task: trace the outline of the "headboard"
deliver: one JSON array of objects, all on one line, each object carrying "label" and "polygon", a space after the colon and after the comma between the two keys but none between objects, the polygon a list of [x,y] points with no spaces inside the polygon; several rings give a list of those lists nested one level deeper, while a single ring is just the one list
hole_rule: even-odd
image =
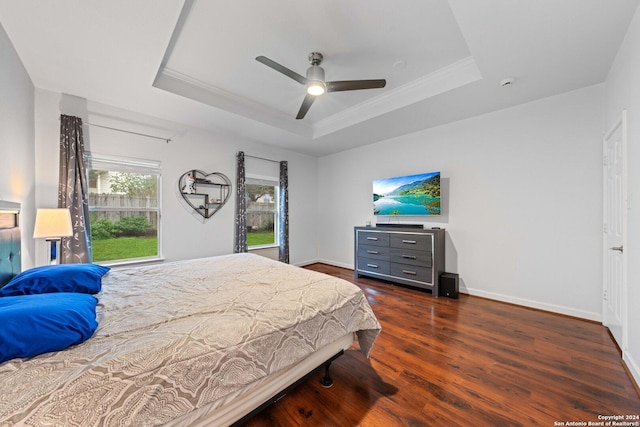
[{"label": "headboard", "polygon": [[20,204],[11,202],[0,201],[0,288],[7,283],[17,274],[21,271],[21,235],[19,225],[19,218]]}]

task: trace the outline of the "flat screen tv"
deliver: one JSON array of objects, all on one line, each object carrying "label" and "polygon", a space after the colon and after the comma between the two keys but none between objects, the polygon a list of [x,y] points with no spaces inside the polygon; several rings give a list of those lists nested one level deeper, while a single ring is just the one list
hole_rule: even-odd
[{"label": "flat screen tv", "polygon": [[440,215],[441,211],[440,184],[440,171],[427,173],[373,180],[373,202],[375,215],[397,215],[426,216]]}]

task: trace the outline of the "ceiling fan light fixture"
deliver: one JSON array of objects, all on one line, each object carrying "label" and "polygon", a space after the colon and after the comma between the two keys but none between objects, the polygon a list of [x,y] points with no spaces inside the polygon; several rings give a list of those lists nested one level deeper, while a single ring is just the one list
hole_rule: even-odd
[{"label": "ceiling fan light fixture", "polygon": [[314,96],[318,96],[324,94],[326,91],[326,86],[324,82],[325,78],[325,73],[323,68],[317,65],[313,65],[308,68],[306,75],[307,79],[306,89],[308,94]]},{"label": "ceiling fan light fixture", "polygon": [[325,93],[326,91],[326,86],[324,82],[322,81],[309,81],[307,85],[307,93],[310,95],[315,96],[319,96]]}]

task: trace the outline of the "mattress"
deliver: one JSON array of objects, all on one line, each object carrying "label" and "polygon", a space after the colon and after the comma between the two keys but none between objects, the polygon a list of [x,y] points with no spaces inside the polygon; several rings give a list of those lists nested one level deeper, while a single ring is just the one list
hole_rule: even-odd
[{"label": "mattress", "polygon": [[44,354],[33,358],[11,360],[0,365],[0,425],[63,425],[67,426],[116,425],[150,426],[167,424],[195,413],[210,413],[228,404],[256,384],[268,383],[269,378],[294,366],[348,334],[356,334],[361,351],[367,356],[381,328],[362,291],[351,283],[323,274],[274,261],[252,254],[236,254],[224,256],[113,270],[104,278],[97,311],[99,326],[93,337],[84,343],[59,352]]}]

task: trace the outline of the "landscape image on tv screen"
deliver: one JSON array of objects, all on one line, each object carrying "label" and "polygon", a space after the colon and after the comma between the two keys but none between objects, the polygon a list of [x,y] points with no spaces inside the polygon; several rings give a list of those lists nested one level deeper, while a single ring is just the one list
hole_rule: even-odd
[{"label": "landscape image on tv screen", "polygon": [[440,186],[440,172],[427,173],[373,180],[374,215],[440,215],[441,211]]}]

